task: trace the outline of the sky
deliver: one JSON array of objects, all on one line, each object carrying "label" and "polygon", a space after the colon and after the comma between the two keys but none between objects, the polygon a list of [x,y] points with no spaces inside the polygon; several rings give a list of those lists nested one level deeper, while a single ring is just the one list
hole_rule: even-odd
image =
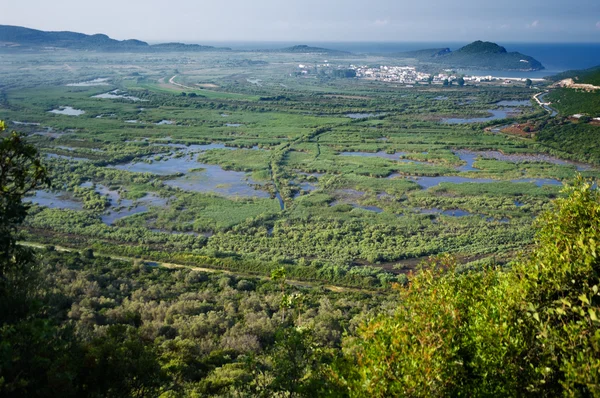
[{"label": "sky", "polygon": [[103,33],[120,40],[133,38],[151,42],[178,41],[189,43],[224,41],[307,41],[443,42],[466,42],[474,40],[487,40],[501,42],[600,42],[600,0],[350,0],[172,0],[168,1],[146,0],[2,0],[0,24],[22,26],[43,30],[61,31],[66,30],[90,34]]}]

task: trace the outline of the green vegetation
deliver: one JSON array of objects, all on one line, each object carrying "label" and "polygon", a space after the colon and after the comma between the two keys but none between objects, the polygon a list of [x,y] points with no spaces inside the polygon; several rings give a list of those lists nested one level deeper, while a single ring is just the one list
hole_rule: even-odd
[{"label": "green vegetation", "polygon": [[0,394],[7,397],[30,396],[186,397],[277,396],[490,396],[555,395],[592,396],[599,395],[600,265],[597,254],[600,237],[600,191],[579,176],[536,222],[536,242],[530,254],[505,264],[479,259],[461,266],[449,255],[435,257],[391,289],[369,290],[338,289],[334,292],[289,280],[288,267],[272,268],[269,279],[230,274],[192,267],[104,257],[89,249],[79,252],[49,245],[33,251],[17,243],[16,227],[23,221],[29,206],[21,201],[24,194],[47,182],[35,149],[16,134],[9,134],[0,143],[1,197],[0,239],[4,253],[0,260]]},{"label": "green vegetation", "polygon": [[346,360],[336,374],[335,380],[345,387],[351,396],[499,396],[514,396],[540,394],[546,396],[595,396],[599,394],[598,385],[600,364],[598,340],[600,324],[597,314],[600,309],[598,246],[600,194],[587,183],[580,180],[568,190],[569,197],[555,201],[552,209],[539,219],[536,246],[530,258],[516,261],[505,269],[493,265],[471,268],[459,268],[451,258],[443,257],[436,260],[412,279],[409,288],[400,290],[400,306],[393,314],[376,317],[358,330],[356,336],[348,339],[345,346]]},{"label": "green vegetation", "polygon": [[[597,294],[598,192],[580,181],[563,192],[561,185],[581,176],[592,181],[599,176],[598,127],[593,121],[555,117],[531,102],[532,90],[522,85],[417,84],[407,87],[345,75],[349,65],[389,65],[390,57],[327,54],[332,67],[323,65],[323,53],[295,52],[198,52],[104,53],[86,52],[4,53],[0,67],[0,117],[20,134],[2,132],[0,240],[4,251],[0,265],[0,396],[43,396],[278,397],[287,396],[441,396],[598,395]],[[568,97],[579,111],[592,102]]]},{"label": "green vegetation", "polygon": [[600,95],[598,91],[587,92],[570,88],[563,88],[552,91],[548,98],[552,104],[562,115],[569,116],[576,114],[586,114],[595,117],[600,116]]}]

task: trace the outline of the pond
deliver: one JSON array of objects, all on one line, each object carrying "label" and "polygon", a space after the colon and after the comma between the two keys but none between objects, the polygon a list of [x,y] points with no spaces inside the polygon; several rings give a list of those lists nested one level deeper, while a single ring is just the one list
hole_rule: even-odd
[{"label": "pond", "polygon": [[[148,211],[148,206],[165,207],[167,203],[167,199],[163,198],[151,193],[139,199],[135,200],[121,198],[120,194],[117,190],[111,189],[101,184],[96,184],[95,189],[96,192],[108,198],[110,206],[101,216],[102,222],[108,225],[112,225],[118,220],[124,217]],[[94,185],[90,182],[87,182],[80,185],[81,187],[90,188]]]},{"label": "pond", "polygon": [[40,123],[27,122],[13,121],[11,122],[16,125],[29,126],[40,126]]},{"label": "pond", "polygon": [[511,107],[520,106],[527,106],[531,107],[532,105],[531,101],[529,100],[504,100],[497,102],[496,105],[501,106],[507,106]]},{"label": "pond", "polygon": [[458,168],[459,171],[464,172],[473,171],[477,171],[478,169],[474,167],[473,168],[473,164],[478,157],[479,156],[477,153],[469,151],[457,151],[453,153],[461,159],[461,160],[466,162],[466,165],[460,166]]},{"label": "pond", "polygon": [[89,161],[89,159],[81,157],[77,157],[64,155],[49,153],[44,156],[49,159],[65,159],[71,161]]},{"label": "pond", "polygon": [[[472,170],[477,170],[472,167],[473,161],[478,157],[493,159],[515,163],[520,162],[543,162],[560,165],[574,166],[579,171],[583,171],[592,169],[591,165],[560,159],[553,156],[542,154],[527,154],[523,153],[513,154],[505,154],[499,151],[483,151],[461,150],[454,153],[462,159],[468,162],[467,166],[461,166],[464,167],[471,167]],[[463,171],[472,171],[470,170],[460,170]]]},{"label": "pond", "polygon": [[[270,198],[269,192],[253,189],[258,183],[244,172],[225,170],[219,166],[200,163],[196,161],[194,152],[188,152],[186,157],[168,157],[164,160],[154,161],[146,158],[150,161],[133,162],[123,165],[109,166],[122,170],[141,172],[163,175],[171,175],[181,173],[186,174],[164,182],[170,186],[196,192],[212,192],[227,196],[242,196],[264,198]],[[212,149],[219,144],[210,144]],[[189,151],[194,150],[194,145],[190,147]],[[206,146],[195,146],[197,148]]]},{"label": "pond", "polygon": [[461,209],[454,209],[444,210],[437,208],[431,208],[429,209],[419,209],[419,213],[427,215],[432,214],[442,214],[447,216],[456,217],[461,217],[470,216],[473,214],[469,212]]},{"label": "pond", "polygon": [[54,109],[48,112],[51,113],[57,114],[61,115],[74,116],[79,116],[85,113],[85,111],[66,106],[67,107],[59,107],[58,109]]},{"label": "pond", "polygon": [[102,222],[108,225],[113,225],[118,220],[125,217],[140,213],[146,212],[150,206],[161,207],[165,207],[167,203],[167,199],[158,196],[154,194],[149,194],[135,201],[128,199],[121,199],[118,192],[109,190],[108,188],[97,185],[95,189],[101,193],[106,193],[112,206],[103,214],[101,216]]},{"label": "pond", "polygon": [[512,114],[519,113],[519,110],[512,108],[506,108],[502,110],[490,109],[486,111],[492,115],[487,117],[465,118],[448,118],[442,119],[442,123],[451,124],[483,123],[494,120],[504,119],[508,117]]},{"label": "pond", "polygon": [[379,116],[383,115],[384,114],[365,113],[348,113],[350,114],[346,114],[345,116],[352,119],[362,119]]},{"label": "pond", "polygon": [[[466,183],[482,183],[505,182],[507,180],[501,180],[485,178],[474,178],[454,176],[437,176],[435,177],[417,177],[415,180],[422,188],[427,189],[438,185],[442,183],[451,183],[455,184]],[[533,183],[540,187],[546,185],[561,186],[563,182],[554,179],[542,178],[536,179],[533,178],[529,179],[521,179],[511,180],[512,183]]]},{"label": "pond", "polygon": [[127,93],[117,89],[110,92],[96,95],[92,96],[92,98],[105,99],[121,99],[128,100],[136,102],[141,101],[146,101],[148,100],[143,100],[137,97],[127,95]]},{"label": "pond", "polygon": [[67,84],[66,86],[77,87],[85,87],[102,86],[106,86],[110,85],[108,82],[109,78],[98,78],[89,81],[74,83]]},{"label": "pond", "polygon": [[317,185],[315,183],[307,182],[299,182],[301,183],[296,183],[296,186],[299,187],[300,191],[296,192],[294,196],[294,198],[296,198],[300,196],[305,192],[309,192],[309,193],[317,189]]},{"label": "pond", "polygon": [[368,211],[371,211],[377,213],[382,213],[384,210],[376,206],[364,206],[352,204],[353,207]]},{"label": "pond", "polygon": [[262,87],[262,80],[260,79],[252,79],[248,78],[245,80],[250,83],[260,87],[261,85]]},{"label": "pond", "polygon": [[512,180],[513,183],[533,183],[539,187],[546,185],[558,186],[562,186],[563,184],[561,181],[553,179],[547,178],[537,178],[539,179],[531,178],[526,178],[524,179],[520,179]]},{"label": "pond", "polygon": [[239,127],[243,126],[243,124],[235,123],[226,123],[225,126],[228,127]]},{"label": "pond", "polygon": [[36,204],[42,206],[59,209],[82,210],[83,208],[83,203],[76,200],[69,192],[50,192],[42,190],[37,190],[33,196],[27,196],[22,201]]},{"label": "pond", "polygon": [[[226,196],[235,196],[265,198],[269,198],[270,194],[266,191],[256,190],[251,184],[259,184],[244,172],[224,170],[220,166],[196,163],[196,167],[200,167],[205,170],[191,172],[184,176],[171,180],[165,181],[166,185],[179,188],[190,191],[207,193],[211,192]],[[282,202],[279,198],[280,206]]]},{"label": "pond", "polygon": [[159,122],[153,124],[157,125],[172,125],[176,122],[169,120],[162,120]]}]

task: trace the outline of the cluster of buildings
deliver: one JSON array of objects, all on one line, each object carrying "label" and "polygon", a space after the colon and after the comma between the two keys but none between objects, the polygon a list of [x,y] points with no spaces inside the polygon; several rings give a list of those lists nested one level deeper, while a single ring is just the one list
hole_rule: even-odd
[{"label": "cluster of buildings", "polygon": [[427,82],[431,75],[427,73],[418,72],[415,67],[401,66],[384,66],[374,67],[350,65],[350,69],[355,70],[357,77],[382,81],[409,84],[414,84],[418,82]]},{"label": "cluster of buildings", "polygon": [[[414,84],[442,84],[446,81],[450,83],[455,83],[461,76],[466,84],[474,84],[488,82],[499,84],[511,84],[517,82],[525,82],[528,78],[508,77],[498,77],[490,75],[484,76],[464,75],[455,73],[455,71],[449,69],[437,74],[433,74],[417,71],[416,67],[408,66],[389,66],[385,65],[375,66],[368,66],[352,65],[344,67],[340,65],[338,69],[343,68],[355,71],[358,78],[411,85]],[[315,70],[337,68],[326,60],[321,64],[310,65],[306,64],[299,64],[300,73],[305,74],[309,74]],[[538,78],[529,78],[533,82],[537,82],[545,80]]]}]

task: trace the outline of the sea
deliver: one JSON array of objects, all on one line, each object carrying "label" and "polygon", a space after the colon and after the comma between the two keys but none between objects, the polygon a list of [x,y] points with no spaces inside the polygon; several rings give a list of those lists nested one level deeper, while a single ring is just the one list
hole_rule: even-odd
[{"label": "sea", "polygon": [[[510,52],[515,51],[531,56],[544,64],[545,70],[531,72],[482,70],[466,70],[461,72],[472,75],[487,75],[507,77],[518,77],[541,78],[569,70],[584,69],[600,65],[600,43],[507,43],[497,42]],[[432,48],[448,48],[455,50],[469,43],[450,42],[204,42],[200,44],[231,48],[237,50],[279,49],[297,45],[306,45],[351,52],[357,54],[377,54],[381,55]]]}]

